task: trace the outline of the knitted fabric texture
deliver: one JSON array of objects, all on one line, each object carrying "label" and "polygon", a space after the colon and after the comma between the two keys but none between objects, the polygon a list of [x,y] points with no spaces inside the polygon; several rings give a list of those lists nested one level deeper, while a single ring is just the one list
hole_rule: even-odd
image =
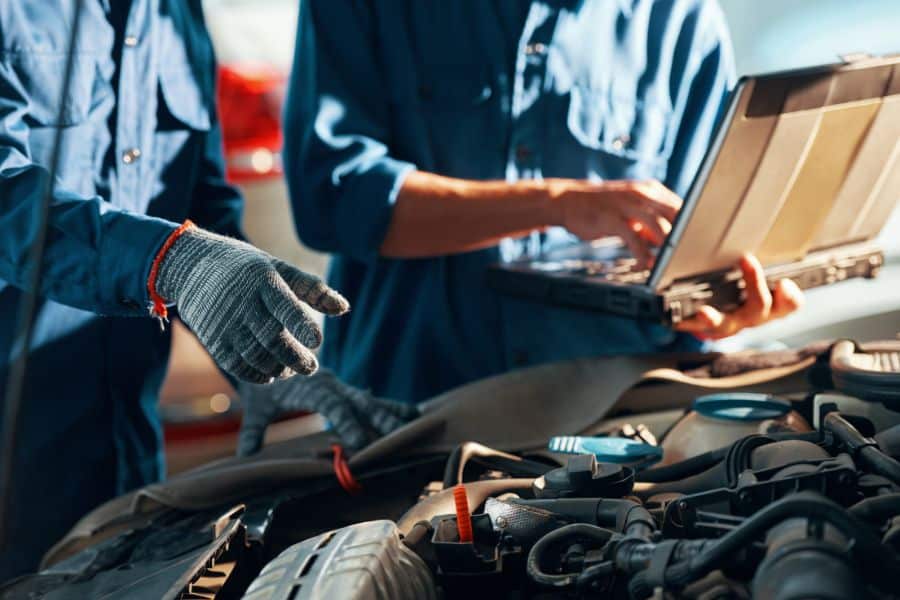
[{"label": "knitted fabric texture", "polygon": [[320,280],[248,244],[193,227],[177,238],[161,261],[156,282],[158,294],[177,305],[180,317],[193,331],[219,365],[227,372],[244,381],[262,383],[297,372],[308,374],[317,370],[317,361],[311,350],[321,343],[322,334],[305,305],[329,315],[343,314],[350,308],[346,300]]},{"label": "knitted fabric texture", "polygon": [[255,453],[262,445],[265,431],[269,424],[282,414],[300,411],[318,412],[326,418],[346,446],[353,449],[358,449],[380,437],[387,434],[420,415],[420,411],[415,406],[375,397],[369,392],[344,384],[330,371],[321,371],[309,377],[296,376],[266,385],[240,384],[239,391],[244,413],[238,444],[238,454],[244,456]]}]

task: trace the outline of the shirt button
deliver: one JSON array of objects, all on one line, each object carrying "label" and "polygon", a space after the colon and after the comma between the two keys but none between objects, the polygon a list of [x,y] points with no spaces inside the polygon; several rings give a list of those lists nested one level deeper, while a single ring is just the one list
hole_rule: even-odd
[{"label": "shirt button", "polygon": [[524,51],[526,55],[544,54],[546,51],[546,46],[541,43],[535,43],[533,44],[529,44],[525,46]]},{"label": "shirt button", "polygon": [[622,135],[617,137],[613,140],[612,145],[614,149],[620,151],[624,149],[627,144],[630,140],[630,137],[627,135]]},{"label": "shirt button", "polygon": [[531,151],[529,147],[523,144],[521,144],[515,147],[515,156],[518,161],[527,161],[531,156]]},{"label": "shirt button", "polygon": [[122,159],[124,163],[128,165],[132,164],[138,160],[141,155],[141,150],[138,148],[132,148],[123,153]]},{"label": "shirt button", "polygon": [[125,46],[130,47],[136,47],[138,44],[138,38],[134,36],[129,36],[125,37],[124,42]]}]

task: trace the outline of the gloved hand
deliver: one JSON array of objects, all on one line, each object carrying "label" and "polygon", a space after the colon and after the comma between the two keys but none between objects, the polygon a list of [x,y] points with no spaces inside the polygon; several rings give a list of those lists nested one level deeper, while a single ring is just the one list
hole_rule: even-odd
[{"label": "gloved hand", "polygon": [[358,449],[380,437],[389,433],[420,415],[419,409],[412,405],[374,397],[370,392],[353,387],[342,382],[330,371],[321,371],[309,377],[293,377],[266,385],[240,384],[238,390],[244,411],[238,443],[238,456],[246,456],[257,452],[262,445],[265,431],[269,424],[282,414],[300,411],[318,412],[328,420],[345,445],[353,449]]},{"label": "gloved hand", "polygon": [[311,374],[318,368],[316,357],[308,350],[321,344],[322,333],[302,303],[328,315],[341,315],[349,309],[348,301],[316,277],[305,273],[248,244],[189,226],[162,255],[155,281],[156,291],[164,299],[176,303],[181,318],[193,331],[215,360],[225,371],[242,380],[259,383],[296,373]]}]

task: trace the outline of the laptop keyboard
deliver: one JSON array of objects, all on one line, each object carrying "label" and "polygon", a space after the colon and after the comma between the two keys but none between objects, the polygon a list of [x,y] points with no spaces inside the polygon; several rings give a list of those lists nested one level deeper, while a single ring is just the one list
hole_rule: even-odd
[{"label": "laptop keyboard", "polygon": [[614,260],[603,261],[580,259],[572,259],[556,261],[543,261],[532,263],[531,267],[550,273],[564,274],[574,276],[597,277],[624,283],[642,283],[649,277],[649,271],[645,269],[636,269],[637,261],[633,258],[622,258]]}]

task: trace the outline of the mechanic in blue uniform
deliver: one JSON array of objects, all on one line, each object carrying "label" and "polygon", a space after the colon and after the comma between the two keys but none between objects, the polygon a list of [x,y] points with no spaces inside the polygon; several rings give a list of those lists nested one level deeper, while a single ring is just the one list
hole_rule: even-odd
[{"label": "mechanic in blue uniform", "polygon": [[[362,428],[384,433],[399,423],[391,407],[357,390],[348,390],[330,376],[290,377],[293,373],[311,373],[318,365],[309,349],[319,344],[321,333],[305,311],[306,305],[333,316],[347,311],[347,301],[320,281],[238,240],[243,199],[224,179],[221,134],[214,108],[214,58],[198,0],[85,0],[71,88],[60,114],[59,106],[74,0],[2,0],[0,10],[0,382],[7,383],[18,308],[31,268],[27,253],[37,232],[39,202],[46,186],[53,138],[62,131],[63,157],[50,210],[47,247],[10,490],[6,543],[0,550],[0,581],[35,568],[43,552],[87,511],[113,496],[160,479],[164,472],[161,429],[155,406],[168,359],[170,336],[148,312],[164,317],[172,304],[222,368],[236,379],[257,383],[243,397],[253,424],[240,441],[248,453],[260,446],[265,425],[278,414],[269,403],[325,413],[350,446],[363,444]],[[0,415],[8,400],[0,395]]]},{"label": "mechanic in blue uniform", "polygon": [[287,101],[285,163],[299,236],[311,247],[335,253],[329,279],[355,306],[351,317],[329,324],[321,360],[350,383],[372,387],[377,394],[413,402],[466,382],[517,367],[584,356],[698,349],[701,338],[718,338],[795,310],[803,296],[789,280],[768,291],[757,260],[746,256],[741,265],[749,285],[747,303],[727,316],[707,306],[677,332],[649,323],[501,297],[485,286],[485,271],[489,264],[534,253],[571,233],[583,239],[620,235],[638,258],[647,263],[650,246],[660,244],[702,160],[735,73],[726,22],[715,0],[386,0],[382,1],[306,0],[302,5],[294,68]]}]

